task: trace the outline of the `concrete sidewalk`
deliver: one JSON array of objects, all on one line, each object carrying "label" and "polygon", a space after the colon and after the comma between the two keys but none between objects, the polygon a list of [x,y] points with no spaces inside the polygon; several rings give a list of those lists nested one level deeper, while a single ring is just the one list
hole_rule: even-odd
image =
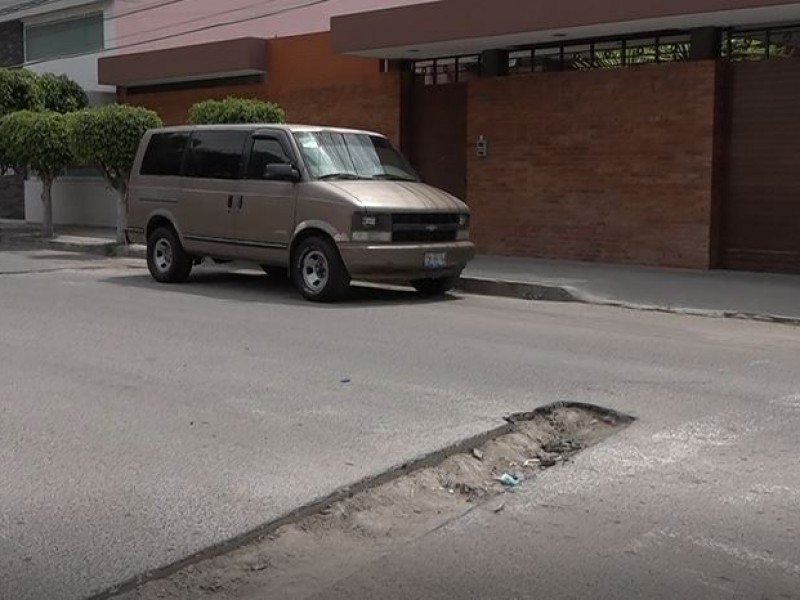
[{"label": "concrete sidewalk", "polygon": [[[800,325],[800,276],[722,271],[701,271],[488,256],[479,256],[467,267],[458,288],[468,293],[501,296],[540,301],[571,302],[715,317],[754,319]],[[21,222],[0,220],[0,247],[31,246],[74,252],[85,252],[104,256],[145,257],[145,248],[141,246],[118,246],[114,240],[115,235],[112,229],[80,227],[56,227],[56,237],[43,241],[38,234],[38,227]]]},{"label": "concrete sidewalk", "polygon": [[538,300],[564,301],[720,317],[761,319],[779,322],[800,323],[800,276],[724,271],[701,271],[484,256],[480,256],[470,264],[464,274],[460,287],[467,292],[500,295]]},{"label": "concrete sidewalk", "polygon": [[145,247],[136,245],[118,245],[115,240],[115,230],[107,228],[95,227],[61,226],[55,226],[55,237],[48,239],[43,239],[40,235],[40,229],[38,225],[12,220],[0,220],[0,247],[34,247],[72,252],[80,252],[108,256],[120,256],[138,258],[145,258]]}]

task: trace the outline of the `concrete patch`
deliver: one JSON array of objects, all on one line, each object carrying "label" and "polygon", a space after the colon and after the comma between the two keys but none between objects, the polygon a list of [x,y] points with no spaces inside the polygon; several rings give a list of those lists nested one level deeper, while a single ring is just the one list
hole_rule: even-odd
[{"label": "concrete patch", "polygon": [[632,417],[588,405],[559,403],[528,413],[509,416],[506,425],[453,446],[375,478],[344,489],[263,528],[256,534],[238,539],[155,572],[151,572],[94,598],[122,597],[126,600],[160,598],[200,598],[212,595],[227,598],[302,597],[321,581],[332,581],[391,548],[427,534],[478,508],[500,513],[505,507],[500,495],[513,488],[500,482],[504,475],[533,484],[539,475],[569,460],[578,450],[594,445],[632,422]]}]

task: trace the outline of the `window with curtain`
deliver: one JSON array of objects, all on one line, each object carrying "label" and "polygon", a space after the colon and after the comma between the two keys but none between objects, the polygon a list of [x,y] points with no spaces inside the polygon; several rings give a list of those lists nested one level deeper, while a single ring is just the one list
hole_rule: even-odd
[{"label": "window with curtain", "polygon": [[52,22],[25,26],[25,57],[27,62],[51,59],[100,51],[104,49],[104,20],[102,11],[88,15]]}]

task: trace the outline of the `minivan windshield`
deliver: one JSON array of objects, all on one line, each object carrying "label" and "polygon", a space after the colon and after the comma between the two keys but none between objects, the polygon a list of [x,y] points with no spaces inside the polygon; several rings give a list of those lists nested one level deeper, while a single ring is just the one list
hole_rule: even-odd
[{"label": "minivan windshield", "polygon": [[321,130],[295,132],[294,135],[303,156],[304,161],[313,178],[319,180],[360,180],[419,181],[418,177],[406,159],[384,137],[362,133],[348,133]]}]

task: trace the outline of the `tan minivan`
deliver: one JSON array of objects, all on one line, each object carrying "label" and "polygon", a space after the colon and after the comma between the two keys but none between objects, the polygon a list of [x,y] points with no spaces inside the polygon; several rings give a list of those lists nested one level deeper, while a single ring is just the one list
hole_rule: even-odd
[{"label": "tan minivan", "polygon": [[310,300],[329,301],[345,297],[352,279],[377,282],[409,283],[425,294],[443,294],[452,288],[475,251],[469,239],[469,210],[461,200],[421,182],[409,164],[384,136],[369,132],[325,127],[269,125],[187,126],[152,130],[143,137],[130,180],[127,237],[133,243],[146,243],[148,266],[153,277],[160,282],[181,282],[188,277],[193,265],[208,257],[217,261],[244,260],[257,263],[270,273],[288,273],[301,293]]}]

